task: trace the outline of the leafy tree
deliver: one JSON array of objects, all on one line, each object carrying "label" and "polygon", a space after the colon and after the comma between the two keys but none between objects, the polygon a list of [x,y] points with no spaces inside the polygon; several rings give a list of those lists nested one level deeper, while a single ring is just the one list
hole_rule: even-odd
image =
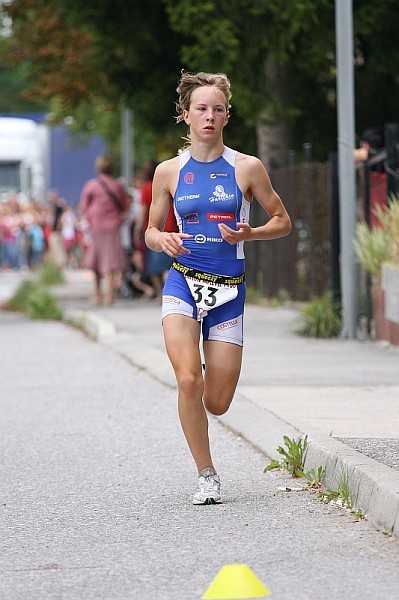
[{"label": "leafy tree", "polygon": [[370,0],[354,0],[354,18],[356,57],[355,83],[357,128],[359,133],[370,126],[381,125],[390,121],[399,122],[399,14],[397,2],[393,0],[385,0],[381,2],[374,2]]},{"label": "leafy tree", "polygon": [[10,39],[8,35],[8,28],[3,27],[3,35],[0,35],[0,87],[1,91],[0,98],[0,112],[36,112],[46,110],[42,102],[39,103],[25,99],[21,96],[31,87],[29,80],[30,74],[29,70],[25,64],[17,65],[10,69],[9,61],[4,58],[9,54],[10,43]]},{"label": "leafy tree", "polygon": [[9,56],[19,64],[23,64],[30,71],[32,84],[27,97],[49,103],[54,122],[73,114],[78,129],[92,132],[93,125],[113,143],[119,134],[119,113],[122,105],[134,108],[136,127],[142,130],[162,131],[173,147],[177,147],[179,134],[174,129],[174,90],[181,67],[178,57],[177,36],[170,33],[162,1],[153,1],[151,7],[133,0],[110,2],[106,0],[90,3],[77,0],[70,2],[66,0],[15,0],[4,8],[14,23]]},{"label": "leafy tree", "polygon": [[[399,40],[396,33],[399,26],[399,13],[396,0],[384,0],[378,3],[373,0],[353,0],[355,103],[356,126],[358,135],[366,128],[392,121],[399,121]],[[335,15],[332,1],[329,6],[318,7],[320,26],[313,29],[311,40],[304,40],[298,46],[298,51],[295,58],[295,65],[300,65],[300,77],[294,81],[293,95],[300,111],[295,122],[295,137],[300,140],[312,141],[315,156],[324,160],[328,152],[336,147],[336,77],[335,54]],[[389,47],[385,41],[389,39]]]},{"label": "leafy tree", "polygon": [[[78,129],[100,129],[114,144],[119,133],[119,115],[122,104],[134,109],[137,143],[145,139],[146,153],[154,148],[159,156],[174,152],[180,144],[181,129],[174,122],[175,89],[181,69],[223,71],[230,75],[233,85],[232,118],[226,132],[226,142],[249,152],[257,153],[256,140],[270,139],[279,124],[286,125],[284,135],[297,150],[305,140],[312,143],[315,158],[325,159],[328,152],[336,146],[335,53],[335,30],[334,3],[329,0],[170,0],[113,0],[95,0],[10,0],[3,8],[13,21],[13,34],[9,42],[10,56],[18,61],[21,74],[31,74],[26,89],[30,100],[48,104],[55,120],[73,114]],[[396,9],[397,0],[354,0],[356,88],[356,110],[358,130],[388,121],[399,121],[399,42],[396,34],[399,24],[399,13]],[[6,72],[4,60],[0,79]]]},{"label": "leafy tree", "polygon": [[[0,89],[2,90],[0,96],[0,113],[6,113],[10,112],[23,113],[43,112],[47,109],[43,103],[29,100],[23,97],[25,92],[30,89],[29,77],[29,73],[26,65],[20,65],[11,70],[7,67],[1,65],[0,59]],[[0,56],[2,51],[0,47]]]},{"label": "leafy tree", "polygon": [[[268,89],[263,63],[268,52],[272,51],[278,62],[286,60],[295,47],[295,38],[300,30],[307,30],[315,15],[313,0],[297,0],[288,7],[283,0],[268,2],[255,0],[213,1],[186,0],[139,3],[132,0],[118,1],[111,3],[107,0],[90,3],[80,0],[15,0],[6,8],[14,23],[14,51],[18,59],[29,64],[35,84],[30,96],[43,99],[58,98],[56,117],[75,110],[83,103],[95,104],[107,102],[112,111],[123,101],[132,105],[139,120],[164,132],[172,129],[171,107],[175,98],[173,93],[180,68],[222,70],[232,74],[238,122],[237,131],[242,128],[242,119],[248,127],[253,128],[265,103],[272,103],[272,94]],[[280,105],[273,111],[282,113]]]},{"label": "leafy tree", "polygon": [[296,50],[299,32],[307,33],[317,20],[316,2],[309,0],[294,0],[288,3],[283,0],[266,1],[252,0],[223,0],[202,2],[201,0],[165,0],[171,25],[177,32],[187,36],[191,33],[188,43],[181,45],[181,60],[193,70],[218,70],[228,72],[233,80],[237,106],[248,124],[255,125],[266,102],[273,102],[273,90],[270,89],[263,66],[270,53],[283,69]]},{"label": "leafy tree", "polygon": [[293,79],[298,78],[301,68],[295,57],[304,41],[311,38],[313,29],[317,29],[320,21],[320,13],[329,3],[324,0],[294,0],[288,3],[283,0],[266,1],[252,0],[209,0],[205,3],[198,0],[165,0],[172,28],[186,36],[191,32],[190,44],[182,45],[182,60],[195,69],[223,70],[230,74],[234,84],[233,104],[247,126],[256,127],[258,140],[258,151],[265,162],[275,152],[274,147],[287,150],[290,137],[288,125],[292,125],[301,111],[292,95]]}]

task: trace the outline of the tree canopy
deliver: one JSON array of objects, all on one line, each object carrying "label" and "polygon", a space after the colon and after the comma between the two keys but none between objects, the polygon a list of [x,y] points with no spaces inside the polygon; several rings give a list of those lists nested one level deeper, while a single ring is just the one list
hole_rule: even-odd
[{"label": "tree canopy", "polygon": [[[300,149],[303,142],[312,142],[315,157],[323,159],[335,148],[336,130],[335,83],[335,38],[334,3],[329,0],[215,0],[95,0],[10,0],[3,3],[3,12],[12,19],[12,34],[0,42],[8,57],[0,63],[0,80],[7,80],[11,59],[19,65],[25,96],[36,103],[46,105],[56,120],[73,114],[78,128],[90,130],[96,127],[110,139],[118,132],[117,121],[121,105],[132,107],[139,135],[160,154],[175,150],[184,134],[174,121],[175,90],[181,69],[223,71],[232,79],[234,108],[225,139],[243,150],[256,153],[254,126],[265,112],[271,119],[287,121],[291,127],[294,148]],[[396,0],[354,0],[356,91],[356,114],[358,131],[371,126],[399,120],[399,44],[396,33],[399,23]],[[265,66],[271,57],[284,83],[285,94],[278,93],[279,80],[270,78]]]}]

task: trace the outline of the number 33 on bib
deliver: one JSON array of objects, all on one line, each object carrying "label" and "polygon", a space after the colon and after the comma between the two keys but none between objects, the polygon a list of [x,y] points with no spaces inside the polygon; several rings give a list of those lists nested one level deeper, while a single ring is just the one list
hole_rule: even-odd
[{"label": "number 33 on bib", "polygon": [[204,317],[208,311],[224,304],[237,297],[238,293],[237,285],[227,285],[214,283],[210,283],[187,277],[186,280],[197,307],[198,311],[198,320]]}]

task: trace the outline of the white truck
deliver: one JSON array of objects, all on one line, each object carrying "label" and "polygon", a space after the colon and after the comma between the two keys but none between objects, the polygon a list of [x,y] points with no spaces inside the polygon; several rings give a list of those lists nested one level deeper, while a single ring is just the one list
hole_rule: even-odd
[{"label": "white truck", "polygon": [[94,163],[96,156],[105,152],[104,141],[98,136],[94,136],[83,145],[79,145],[72,139],[66,126],[60,125],[51,128],[38,114],[38,119],[9,116],[0,116],[0,200],[4,199],[11,193],[17,193],[21,202],[33,199],[45,201],[50,188],[56,188],[62,196],[73,206],[77,204],[84,182],[89,178],[95,176]]},{"label": "white truck", "polygon": [[19,118],[6,118],[0,117],[0,195],[5,198],[9,193],[15,192],[25,200],[34,197],[43,198],[45,194],[47,185],[46,178],[46,172],[45,149],[47,145],[46,133],[42,126],[29,119]]}]

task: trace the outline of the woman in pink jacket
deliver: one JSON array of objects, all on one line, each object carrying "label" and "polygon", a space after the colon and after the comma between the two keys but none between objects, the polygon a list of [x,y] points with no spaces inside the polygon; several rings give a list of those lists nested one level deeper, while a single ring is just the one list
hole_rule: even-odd
[{"label": "woman in pink jacket", "polygon": [[85,215],[89,223],[92,242],[87,251],[85,263],[87,268],[93,270],[95,277],[95,295],[93,301],[96,306],[102,302],[101,284],[102,278],[106,277],[106,290],[104,301],[105,305],[110,305],[114,299],[115,276],[125,269],[125,256],[120,237],[120,228],[129,205],[129,197],[123,185],[113,177],[113,162],[108,156],[99,156],[95,162],[95,166],[100,175],[86,182],[82,190],[80,201],[80,209]]}]

